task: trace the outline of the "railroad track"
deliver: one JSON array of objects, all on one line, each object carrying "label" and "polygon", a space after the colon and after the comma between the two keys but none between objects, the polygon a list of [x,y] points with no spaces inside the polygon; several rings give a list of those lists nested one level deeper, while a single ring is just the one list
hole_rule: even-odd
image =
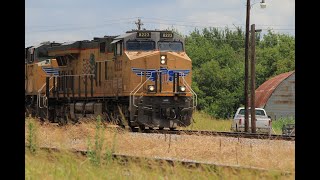
[{"label": "railroad track", "polygon": [[[215,131],[195,130],[167,130],[151,129],[139,130],[137,129],[133,130],[128,127],[124,128],[127,129],[131,131],[131,132],[140,133],[146,133],[163,134],[167,134],[188,135],[197,135],[218,136],[232,137],[241,138],[262,139],[280,140],[295,141],[295,136],[293,135],[286,135],[270,134],[256,133],[236,132],[231,132]],[[105,126],[111,128],[124,129],[120,126],[114,125],[116,126]]]},{"label": "railroad track", "polygon": [[281,140],[295,141],[295,136],[282,135],[270,134],[251,133],[239,132],[226,132],[212,131],[208,131],[188,130],[155,130],[145,129],[147,130],[143,130],[142,133],[148,133],[167,134],[187,135],[198,135],[217,136],[222,136],[231,137],[242,138],[261,139]]},{"label": "railroad track", "polygon": [[[172,166],[178,165],[178,164],[183,166],[187,168],[201,168],[199,169],[215,168],[219,167],[220,168],[230,168],[236,171],[247,170],[258,172],[265,172],[270,171],[277,172],[275,171],[281,172],[281,175],[290,175],[293,173],[291,172],[286,171],[272,170],[263,168],[248,166],[230,165],[214,163],[204,162],[192,160],[184,160],[172,158],[168,158],[152,157],[153,158],[137,156],[113,153],[112,158],[119,161],[124,163],[129,162],[150,162],[150,161],[158,163],[157,165],[161,166],[165,163]],[[65,150],[85,156],[87,156],[88,152],[89,151],[84,150],[74,149],[61,149],[54,147],[39,147],[40,150],[59,152],[63,150],[65,151]],[[26,146],[24,147],[28,148],[30,147]]]},{"label": "railroad track", "polygon": [[[119,129],[127,129],[132,132],[137,133],[146,133],[163,134],[167,134],[188,135],[197,135],[218,136],[230,137],[241,138],[262,139],[280,140],[295,141],[295,136],[284,135],[270,134],[255,133],[237,132],[231,132],[215,131],[195,130],[163,130],[153,129],[137,130],[136,128],[135,132],[128,127],[123,128],[122,126],[114,125],[108,126],[110,125],[106,125],[104,126],[108,128]],[[59,125],[56,123],[55,123],[55,124]]]}]

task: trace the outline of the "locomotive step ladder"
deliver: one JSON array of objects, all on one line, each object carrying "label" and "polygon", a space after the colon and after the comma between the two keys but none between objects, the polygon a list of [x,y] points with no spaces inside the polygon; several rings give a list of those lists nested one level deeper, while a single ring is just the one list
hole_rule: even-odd
[{"label": "locomotive step ladder", "polygon": [[[37,98],[37,115],[41,117],[40,118],[46,117],[48,120],[48,99],[47,94],[49,95],[50,93],[53,89],[56,84],[51,87],[49,86],[51,84],[49,83],[50,81],[54,76],[49,77],[51,78],[47,77],[46,80],[46,81],[43,85],[38,91]],[[45,87],[45,91],[43,93],[43,91]],[[47,83],[49,84],[48,86],[47,87]],[[48,91],[47,89],[48,87]]]}]

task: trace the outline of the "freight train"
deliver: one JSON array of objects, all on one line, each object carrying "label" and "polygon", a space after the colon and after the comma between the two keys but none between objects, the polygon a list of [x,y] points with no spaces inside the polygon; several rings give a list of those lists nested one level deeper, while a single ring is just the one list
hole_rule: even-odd
[{"label": "freight train", "polygon": [[178,34],[172,31],[148,30],[132,30],[118,36],[95,37],[91,40],[85,40],[61,43],[51,42],[44,42],[39,45],[25,48],[25,101],[26,113],[54,122],[63,124],[72,121],[77,121],[84,117],[93,117],[100,115],[106,120],[111,120],[123,125],[141,129],[150,128],[162,129],[167,128],[174,129],[180,126],[187,126],[191,123],[193,112],[197,104],[197,94],[191,89],[192,77],[192,62],[186,53],[184,38]]}]

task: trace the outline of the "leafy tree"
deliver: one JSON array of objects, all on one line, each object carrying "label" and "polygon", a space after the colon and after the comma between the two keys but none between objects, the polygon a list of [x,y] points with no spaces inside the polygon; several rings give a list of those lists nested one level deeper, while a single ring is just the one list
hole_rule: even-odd
[{"label": "leafy tree", "polygon": [[[236,30],[231,30],[227,28],[220,30],[216,28],[205,28],[201,30],[196,29],[186,36],[186,51],[188,55],[192,60],[193,66],[193,81],[192,86],[198,96],[198,108],[205,111],[214,117],[219,118],[225,118],[233,116],[236,109],[244,103],[244,43],[245,35],[241,28],[236,28]],[[256,35],[256,88],[268,79],[276,75],[286,72],[294,70],[295,66],[295,38],[289,35],[273,33],[270,29],[267,34],[262,37],[258,32]]]}]

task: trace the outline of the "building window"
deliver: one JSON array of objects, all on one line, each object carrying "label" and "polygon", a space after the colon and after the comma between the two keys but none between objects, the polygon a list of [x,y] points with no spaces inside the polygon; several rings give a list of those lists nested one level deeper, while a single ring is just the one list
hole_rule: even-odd
[{"label": "building window", "polygon": [[102,42],[101,44],[100,42],[100,53],[105,53],[106,42]]}]

